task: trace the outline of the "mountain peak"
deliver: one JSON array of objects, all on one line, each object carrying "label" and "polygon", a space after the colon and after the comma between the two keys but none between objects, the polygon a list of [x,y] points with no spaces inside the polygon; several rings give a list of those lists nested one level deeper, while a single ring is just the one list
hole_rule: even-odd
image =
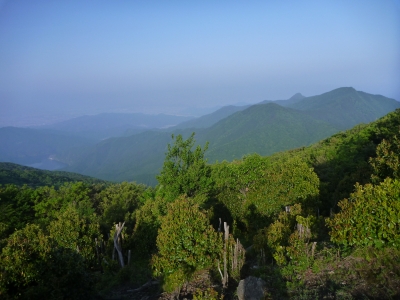
[{"label": "mountain peak", "polygon": [[357,92],[355,88],[351,87],[341,87],[336,89],[335,89],[330,92]]},{"label": "mountain peak", "polygon": [[304,96],[300,93],[297,93],[290,98],[287,100],[300,100],[306,97]]}]

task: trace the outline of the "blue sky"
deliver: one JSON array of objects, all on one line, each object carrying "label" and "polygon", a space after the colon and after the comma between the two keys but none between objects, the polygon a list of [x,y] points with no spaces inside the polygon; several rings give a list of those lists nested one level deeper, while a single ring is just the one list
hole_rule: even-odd
[{"label": "blue sky", "polygon": [[313,1],[152,1],[70,0],[66,1],[48,0],[0,0],[0,126],[6,124],[15,125],[37,116],[45,117],[64,116],[111,111],[124,111],[154,113],[182,113],[186,107],[211,107],[239,103],[254,103],[266,100],[286,99],[299,92],[306,96],[316,95],[343,86],[350,86],[369,93],[382,95],[400,100],[400,0],[328,1],[323,0]]}]

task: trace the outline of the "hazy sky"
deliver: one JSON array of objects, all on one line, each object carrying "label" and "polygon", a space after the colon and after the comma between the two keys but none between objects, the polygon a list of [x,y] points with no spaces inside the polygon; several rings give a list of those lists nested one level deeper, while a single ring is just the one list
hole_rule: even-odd
[{"label": "hazy sky", "polygon": [[0,125],[17,123],[36,116],[49,116],[112,111],[158,112],[177,113],[190,106],[207,107],[231,104],[240,102],[255,103],[264,100],[286,99],[299,92],[306,96],[316,95],[343,86],[350,86],[369,93],[382,95],[400,100],[400,0],[393,0],[271,1],[187,1],[47,0],[0,0]]}]

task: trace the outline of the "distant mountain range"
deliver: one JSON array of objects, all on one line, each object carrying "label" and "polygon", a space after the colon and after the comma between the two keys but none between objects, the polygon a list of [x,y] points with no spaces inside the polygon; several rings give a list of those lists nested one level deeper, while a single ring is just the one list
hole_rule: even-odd
[{"label": "distant mountain range", "polygon": [[107,138],[135,134],[146,131],[174,126],[182,122],[193,119],[193,117],[187,116],[179,116],[162,114],[152,115],[148,115],[140,113],[103,113],[96,115],[86,115],[50,125],[43,126],[38,128],[49,129],[67,132],[74,135],[92,139],[102,140]]},{"label": "distant mountain range", "polygon": [[[369,123],[400,107],[400,103],[395,100],[378,95],[372,95],[347,87],[337,89],[317,96],[307,97],[297,94],[287,100],[266,101],[250,106],[226,106],[210,114],[194,119],[176,119],[163,116],[152,124],[153,130],[141,131],[144,127],[138,128],[140,123],[130,123],[132,127],[120,125],[129,123],[121,119],[117,122],[118,116],[102,115],[90,118],[86,117],[78,118],[55,125],[51,128],[64,131],[63,135],[55,136],[55,131],[31,131],[21,135],[19,140],[12,138],[6,142],[7,148],[3,147],[6,136],[3,131],[18,130],[9,128],[0,128],[0,160],[21,163],[28,157],[31,164],[34,156],[31,149],[37,149],[38,157],[48,157],[52,155],[58,161],[68,164],[66,170],[112,181],[136,181],[148,184],[154,184],[156,175],[162,166],[167,146],[171,141],[171,133],[180,134],[186,137],[195,131],[197,144],[204,145],[208,140],[210,149],[205,153],[210,162],[237,159],[247,154],[256,152],[262,155],[267,155],[277,152],[309,145],[342,130],[348,129],[359,123]],[[102,132],[107,135],[117,131],[119,136],[93,143],[93,138],[99,139]],[[14,149],[18,149],[19,157],[12,156]],[[48,136],[47,143],[43,143],[44,136]],[[43,147],[38,147],[36,143],[42,143]],[[176,126],[167,127],[175,122]],[[74,136],[79,140],[70,140]],[[52,140],[57,146],[53,145]]]}]

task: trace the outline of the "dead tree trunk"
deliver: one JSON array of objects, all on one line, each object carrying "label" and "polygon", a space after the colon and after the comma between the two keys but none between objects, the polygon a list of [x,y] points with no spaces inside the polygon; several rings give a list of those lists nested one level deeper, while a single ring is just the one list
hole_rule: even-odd
[{"label": "dead tree trunk", "polygon": [[116,230],[114,236],[114,247],[118,253],[119,260],[121,267],[124,267],[124,261],[122,251],[120,236],[122,230],[124,226],[125,222],[121,225],[121,223],[114,225],[116,226]]},{"label": "dead tree trunk", "polygon": [[229,227],[225,221],[224,223],[224,274],[222,282],[223,284],[223,288],[226,288],[228,284],[228,276],[227,255],[229,236]]}]

